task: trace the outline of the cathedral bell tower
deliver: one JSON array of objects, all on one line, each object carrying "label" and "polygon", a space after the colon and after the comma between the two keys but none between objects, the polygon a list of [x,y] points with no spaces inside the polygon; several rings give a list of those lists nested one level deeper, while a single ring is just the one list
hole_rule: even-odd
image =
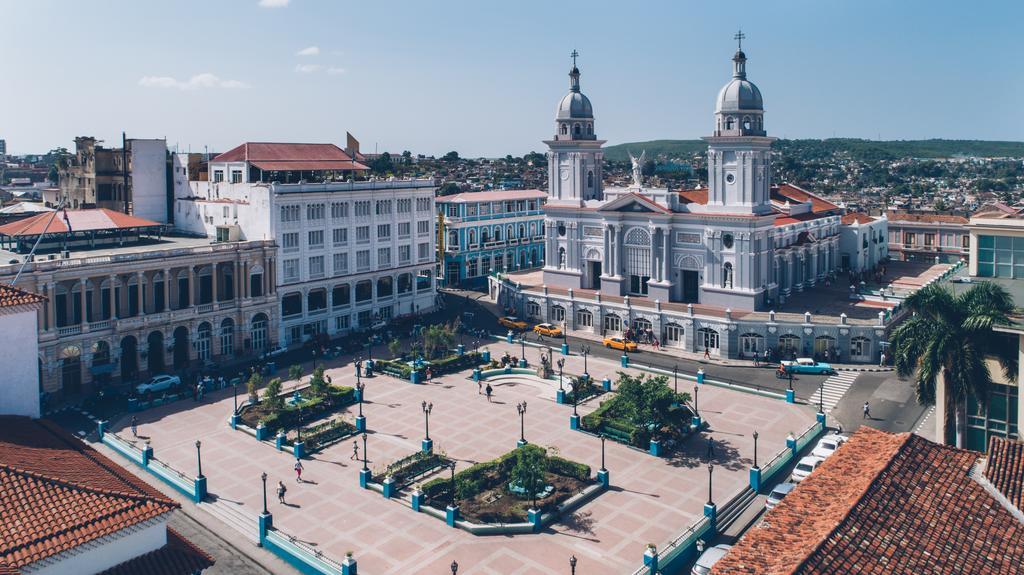
[{"label": "cathedral bell tower", "polygon": [[603,140],[598,140],[595,136],[593,110],[589,98],[580,91],[580,72],[576,65],[578,54],[575,50],[571,54],[573,65],[569,73],[570,89],[560,102],[556,114],[556,131],[554,139],[545,142],[549,149],[547,156],[549,164],[549,203],[582,205],[583,201],[603,198],[602,183]]},{"label": "cathedral bell tower", "polygon": [[741,31],[734,38],[740,43],[733,59],[733,77],[718,93],[715,114],[715,128],[713,136],[703,138],[708,144],[708,198],[707,207],[709,212],[767,214],[771,212],[770,197],[770,148],[775,139],[767,136],[763,123],[763,101],[759,89],[747,79],[745,66],[747,60],[741,44],[744,37]]}]

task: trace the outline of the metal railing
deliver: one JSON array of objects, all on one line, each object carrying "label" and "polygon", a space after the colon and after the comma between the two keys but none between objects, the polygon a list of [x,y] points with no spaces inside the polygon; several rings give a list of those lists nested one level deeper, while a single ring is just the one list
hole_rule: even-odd
[{"label": "metal railing", "polygon": [[287,554],[317,572],[327,575],[335,575],[342,572],[342,564],[326,556],[322,551],[299,539],[278,529],[269,529],[266,535],[267,541],[282,552]]}]

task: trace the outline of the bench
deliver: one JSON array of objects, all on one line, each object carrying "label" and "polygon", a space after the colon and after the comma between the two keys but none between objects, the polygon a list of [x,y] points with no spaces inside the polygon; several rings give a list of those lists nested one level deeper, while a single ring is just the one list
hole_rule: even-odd
[{"label": "bench", "polygon": [[611,439],[628,445],[632,445],[630,434],[615,428],[604,426],[601,431],[601,434]]}]

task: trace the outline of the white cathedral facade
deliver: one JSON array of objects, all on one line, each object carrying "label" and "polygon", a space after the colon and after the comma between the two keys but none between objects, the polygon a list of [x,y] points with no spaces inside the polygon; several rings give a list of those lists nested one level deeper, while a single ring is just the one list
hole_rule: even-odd
[{"label": "white cathedral facade", "polygon": [[774,139],[766,134],[761,92],[746,76],[746,56],[740,48],[734,55],[732,77],[717,95],[712,136],[704,138],[708,145],[708,187],[701,189],[681,190],[645,187],[636,160],[630,187],[606,188],[602,185],[603,143],[597,136],[592,104],[580,87],[580,73],[575,62],[569,74],[570,89],[557,106],[554,138],[545,142],[549,149],[548,199],[545,208],[545,263],[541,285],[525,286],[513,276],[491,279],[491,296],[533,319],[563,323],[567,329],[605,334],[625,331],[628,327],[653,329],[665,346],[745,358],[768,347],[784,347],[798,355],[829,351],[854,361],[870,361],[877,356],[887,321],[880,316],[855,327],[843,315],[818,326],[807,312],[794,323],[779,322],[771,310],[834,276],[840,264],[841,208],[795,185],[771,183],[771,147]]},{"label": "white cathedral facade", "polygon": [[704,138],[708,143],[708,188],[703,190],[675,190],[645,187],[636,169],[632,187],[603,188],[601,171],[603,141],[596,139],[592,104],[580,90],[579,70],[574,66],[570,73],[570,90],[558,107],[555,139],[544,142],[549,146],[549,197],[546,207],[547,256],[543,279],[548,286],[596,290],[608,295],[646,297],[666,302],[698,303],[736,310],[765,310],[835,273],[838,264],[840,208],[791,185],[773,186],[771,180],[771,137],[767,136],[763,121],[764,110],[760,90],[746,78],[746,55],[739,49],[733,59],[733,77],[717,95],[714,135]]}]

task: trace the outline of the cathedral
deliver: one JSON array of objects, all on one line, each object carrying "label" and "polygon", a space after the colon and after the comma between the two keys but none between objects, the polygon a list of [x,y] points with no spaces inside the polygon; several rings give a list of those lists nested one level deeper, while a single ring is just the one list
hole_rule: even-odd
[{"label": "cathedral", "polygon": [[[623,334],[629,329],[655,336],[665,348],[733,358],[750,358],[771,349],[782,357],[831,357],[853,362],[877,361],[893,322],[883,310],[869,306],[845,307],[857,316],[814,314],[799,303],[812,291],[830,283],[843,261],[840,250],[842,208],[794,185],[772,183],[771,148],[774,138],[767,135],[761,91],[747,78],[747,59],[740,45],[732,59],[732,75],[716,98],[712,135],[707,137],[708,187],[697,189],[648,188],[640,172],[644,157],[634,158],[632,184],[623,188],[603,186],[603,141],[598,138],[592,103],[582,90],[575,56],[569,75],[569,90],[557,106],[554,137],[547,141],[549,166],[547,200],[544,209],[544,268],[540,271],[489,274],[489,297],[504,308],[534,322],[552,322],[580,338]],[[835,296],[834,286],[822,294],[830,302]]]},{"label": "cathedral", "polygon": [[766,310],[833,275],[838,266],[840,208],[819,197],[789,184],[771,184],[771,146],[774,139],[765,131],[763,99],[758,87],[747,78],[745,53],[739,48],[732,59],[732,77],[717,94],[712,135],[704,138],[708,145],[708,185],[706,189],[679,190],[646,187],[640,175],[638,159],[634,159],[633,183],[627,188],[606,188],[602,185],[603,141],[597,138],[592,104],[580,88],[580,71],[574,64],[569,74],[570,89],[557,108],[554,139],[545,142],[549,149],[549,187],[545,221],[546,259],[543,278],[547,286],[594,290],[607,295],[651,298],[664,302],[696,303],[736,310]]}]

